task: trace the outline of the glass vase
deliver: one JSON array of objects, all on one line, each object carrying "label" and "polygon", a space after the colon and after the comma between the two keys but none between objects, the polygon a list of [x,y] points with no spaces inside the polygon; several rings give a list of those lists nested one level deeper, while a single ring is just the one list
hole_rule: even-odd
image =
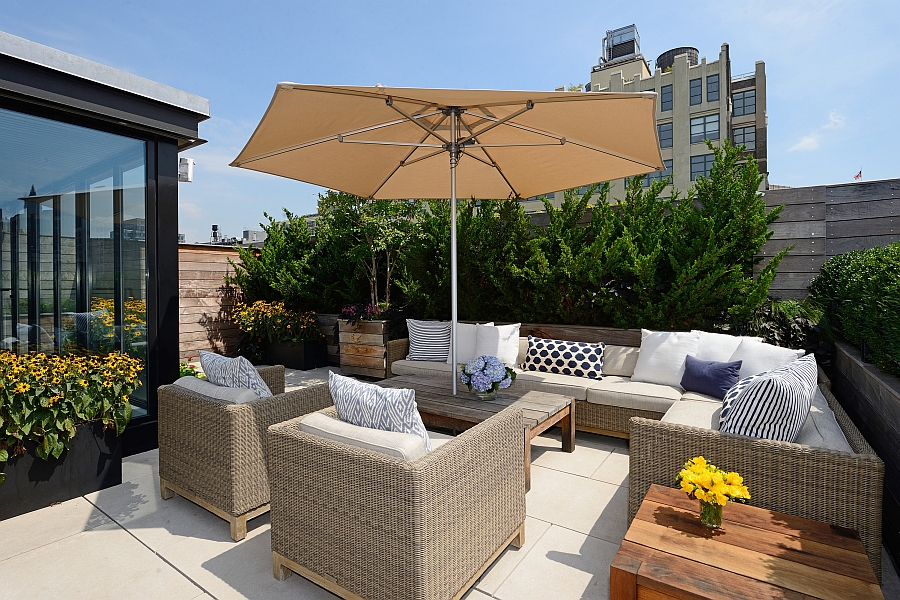
[{"label": "glass vase", "polygon": [[478,400],[485,401],[491,401],[496,399],[497,394],[496,390],[490,390],[485,392],[476,392],[476,396]]},{"label": "glass vase", "polygon": [[720,528],[722,524],[722,506],[715,502],[698,501],[700,502],[700,519],[703,525],[712,529]]}]

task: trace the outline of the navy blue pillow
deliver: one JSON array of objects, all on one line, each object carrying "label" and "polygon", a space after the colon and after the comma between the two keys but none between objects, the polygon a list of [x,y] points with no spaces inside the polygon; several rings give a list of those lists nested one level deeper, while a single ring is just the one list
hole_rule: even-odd
[{"label": "navy blue pillow", "polygon": [[724,398],[729,389],[738,382],[742,361],[726,362],[707,361],[699,360],[690,355],[686,356],[685,371],[681,383],[684,390],[697,392],[720,399]]}]

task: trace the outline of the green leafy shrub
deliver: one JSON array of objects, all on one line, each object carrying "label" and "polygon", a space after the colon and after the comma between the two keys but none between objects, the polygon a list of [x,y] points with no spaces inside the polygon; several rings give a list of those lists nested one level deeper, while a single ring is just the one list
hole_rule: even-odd
[{"label": "green leafy shrub", "polygon": [[233,316],[234,321],[242,331],[252,337],[265,339],[271,342],[288,342],[319,341],[325,338],[318,328],[315,313],[294,311],[285,307],[283,302],[267,302],[260,299],[249,305],[241,303],[236,306]]},{"label": "green leafy shrub", "polygon": [[827,360],[831,352],[830,335],[823,311],[812,302],[791,300],[768,300],[756,309],[747,320],[733,320],[714,324],[713,329],[736,335],[760,337],[767,343],[779,346],[800,349],[815,353],[820,361]]},{"label": "green leafy shrub", "polygon": [[66,450],[78,424],[98,420],[121,435],[130,419],[132,410],[129,397],[140,384],[139,375],[144,367],[141,360],[114,352],[104,356],[49,355],[42,353],[17,354],[4,350],[0,355],[0,462],[25,451],[24,443],[27,439],[36,442],[36,455],[45,460],[52,456],[57,458]]},{"label": "green leafy shrub", "polygon": [[870,348],[872,362],[885,372],[900,376],[900,242],[886,246],[865,250],[858,250],[830,258],[823,266],[819,274],[810,284],[810,300],[823,310],[835,333],[858,348],[864,340]]}]

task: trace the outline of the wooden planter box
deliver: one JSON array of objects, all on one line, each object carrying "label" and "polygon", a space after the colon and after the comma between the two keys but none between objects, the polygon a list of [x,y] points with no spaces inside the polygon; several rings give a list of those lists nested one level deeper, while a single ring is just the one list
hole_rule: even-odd
[{"label": "wooden planter box", "polygon": [[274,365],[282,365],[287,368],[301,370],[308,370],[328,365],[325,341],[306,341],[302,342],[267,342],[268,361]]},{"label": "wooden planter box", "polygon": [[387,350],[389,321],[360,321],[353,325],[346,320],[338,319],[340,352],[340,368],[345,373],[383,379],[388,377]]},{"label": "wooden planter box", "polygon": [[0,486],[0,520],[9,518],[122,483],[122,454],[121,437],[117,436],[115,430],[105,430],[99,421],[76,425],[76,436],[70,441],[70,448],[57,459],[42,460],[35,453],[36,444],[30,441],[25,443],[26,453],[10,459],[3,467],[6,477],[5,483]]}]

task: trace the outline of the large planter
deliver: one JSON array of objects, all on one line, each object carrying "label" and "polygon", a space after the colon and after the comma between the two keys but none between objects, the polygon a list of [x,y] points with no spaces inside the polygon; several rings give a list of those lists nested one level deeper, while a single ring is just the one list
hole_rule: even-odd
[{"label": "large planter", "polygon": [[328,365],[325,341],[305,341],[303,342],[267,342],[267,350],[270,363],[282,365],[288,368],[300,370],[308,370]]},{"label": "large planter", "polygon": [[36,444],[30,441],[25,443],[26,453],[10,459],[3,467],[6,477],[5,483],[0,486],[0,520],[9,518],[122,483],[122,456],[121,437],[117,436],[114,429],[104,430],[100,421],[76,425],[76,435],[70,442],[70,447],[57,459],[42,460],[35,453]]},{"label": "large planter", "polygon": [[353,324],[344,319],[338,320],[340,353],[340,367],[342,372],[349,374],[359,375],[381,379],[388,377],[387,349],[389,321],[360,321]]}]

